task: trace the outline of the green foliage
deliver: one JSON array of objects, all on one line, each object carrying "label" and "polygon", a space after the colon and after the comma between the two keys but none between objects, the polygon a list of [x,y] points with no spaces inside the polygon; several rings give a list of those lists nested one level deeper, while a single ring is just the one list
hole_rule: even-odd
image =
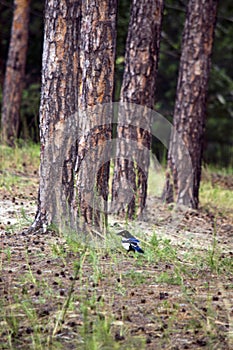
[{"label": "green foliage", "polygon": [[117,101],[119,100],[120,92],[124,69],[124,63],[125,47],[129,22],[130,14],[130,1],[128,0],[120,0],[118,3],[118,9],[117,32],[117,45],[116,56],[115,79],[115,93],[114,100]]},{"label": "green foliage", "polygon": [[[211,173],[219,173],[219,169],[209,167],[204,169],[203,170],[204,178],[202,182],[201,182],[199,194],[200,200],[200,204],[203,208],[207,208],[215,213],[217,209],[220,215],[225,216],[231,218],[233,217],[233,198],[232,189],[223,187],[220,182],[220,184],[213,184],[211,180]],[[228,168],[224,171],[222,168],[222,176],[230,176],[227,174],[232,174],[232,168]]]},{"label": "green foliage", "polygon": [[[220,2],[219,5],[212,62],[212,68],[210,73],[208,105],[207,106],[207,117],[204,159],[207,163],[219,164],[221,166],[232,166],[233,162],[233,143],[232,145],[233,135],[232,121],[233,115],[233,76],[231,67],[232,63],[232,41],[233,31],[232,22],[233,6],[231,1],[227,0],[226,2]],[[182,1],[166,0],[163,21],[163,28],[161,40],[160,59],[159,64],[157,90],[157,100],[156,107],[158,111],[166,117],[171,117],[173,113],[178,72],[182,33],[185,16],[185,7],[188,1]]]},{"label": "green foliage", "polygon": [[27,176],[25,178],[21,173],[27,171],[25,172],[35,171],[34,169],[39,167],[39,155],[40,149],[38,144],[27,143],[19,140],[16,144],[14,148],[8,147],[9,146],[0,145],[0,189],[5,188],[9,193],[13,193],[14,188],[16,185],[23,188],[23,187],[28,186],[31,181]]},{"label": "green foliage", "polygon": [[233,94],[232,96],[233,86],[232,59],[232,35],[233,37],[232,20],[233,6],[231,1],[228,0],[224,2],[219,2],[218,17],[216,26],[213,56],[209,87],[208,112],[206,135],[207,145],[205,155],[205,160],[209,163],[216,163],[222,166],[233,166],[233,130],[232,126],[233,116]]},{"label": "green foliage", "polygon": [[185,2],[181,1],[178,2],[173,0],[166,0],[165,5],[162,26],[162,30],[160,47],[160,51],[158,71],[157,89],[156,108],[161,114],[168,118],[172,116],[174,107],[177,81],[178,76],[179,62],[181,47],[182,31],[183,31],[185,16]]},{"label": "green foliage", "polygon": [[1,2],[0,5],[0,34],[1,32],[0,41],[1,56],[0,59],[0,85],[1,87],[3,82],[4,76],[3,71],[4,71],[6,59],[7,58],[9,43],[9,39],[10,35],[12,18],[13,8],[13,1],[11,1],[8,5],[6,1],[5,4]]},{"label": "green foliage", "polygon": [[28,88],[23,90],[21,108],[21,119],[19,135],[21,139],[28,140],[32,140],[35,142],[39,142],[39,114],[40,92],[40,83],[33,83],[28,86]]}]

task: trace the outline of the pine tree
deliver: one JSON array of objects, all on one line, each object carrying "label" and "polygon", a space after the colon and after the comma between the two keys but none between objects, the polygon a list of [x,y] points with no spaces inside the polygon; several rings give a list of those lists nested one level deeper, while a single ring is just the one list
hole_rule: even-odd
[{"label": "pine tree", "polygon": [[[124,107],[120,109],[119,114],[117,133],[118,140],[126,140],[126,143],[122,142],[117,142],[116,157],[112,190],[112,198],[117,207],[114,209],[121,215],[131,218],[142,213],[145,206],[147,191],[147,182],[149,166],[149,160],[148,151],[151,147],[150,122],[151,124],[150,115],[148,111],[139,117],[144,121],[134,120],[134,125],[130,124],[132,117],[137,115],[137,103],[152,109],[154,105],[157,71],[159,52],[163,4],[163,0],[144,0],[140,1],[134,0],[132,2],[125,57],[125,67],[120,97],[121,102],[133,103],[129,111]],[[136,148],[130,146],[132,139],[137,144]],[[139,148],[145,150],[139,154],[138,150]],[[146,126],[141,129],[140,125]],[[132,111],[135,107],[135,113]]]},{"label": "pine tree", "polygon": [[11,36],[9,49],[4,82],[1,123],[2,135],[2,141],[12,146],[18,136],[20,117],[20,111],[22,92],[24,85],[25,70],[28,40],[29,20],[30,0],[14,0],[14,11],[11,32]]},{"label": "pine tree", "polygon": [[168,156],[168,161],[166,185],[164,192],[164,197],[167,202],[173,201],[197,209],[199,200],[198,196],[201,177],[201,167],[203,147],[206,113],[206,105],[208,82],[213,44],[217,7],[217,0],[189,0],[183,36],[182,49],[180,63],[173,123],[174,127],[171,137]]}]

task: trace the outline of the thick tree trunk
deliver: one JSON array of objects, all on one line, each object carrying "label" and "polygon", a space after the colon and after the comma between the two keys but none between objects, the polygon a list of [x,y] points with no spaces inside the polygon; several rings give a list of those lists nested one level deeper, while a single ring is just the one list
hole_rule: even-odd
[{"label": "thick tree trunk", "polygon": [[42,85],[40,111],[41,164],[40,167],[40,182],[39,189],[38,210],[32,230],[43,227],[45,231],[49,225],[54,224],[60,227],[72,226],[73,222],[72,204],[74,199],[74,166],[76,154],[76,144],[78,125],[78,117],[77,113],[78,109],[78,47],[77,47],[80,22],[80,12],[81,8],[79,0],[62,0],[58,2],[55,0],[46,0],[45,11],[44,44],[43,50],[42,73]]},{"label": "thick tree trunk", "polygon": [[[125,139],[126,142],[117,142],[116,156],[112,189],[112,200],[118,205],[115,209],[118,214],[131,218],[135,215],[140,215],[145,207],[149,161],[149,155],[148,151],[151,147],[151,137],[150,132],[151,114],[149,111],[143,115],[138,115],[136,105],[132,106],[130,109],[122,107],[119,112],[117,134],[119,141]],[[159,51],[161,27],[163,4],[163,0],[143,0],[141,1],[133,0],[132,5],[126,46],[125,63],[125,67],[120,97],[121,101],[145,106],[149,108],[153,108],[154,102],[157,70]],[[125,153],[125,148],[129,149]],[[131,109],[135,110],[135,114]],[[132,116],[134,120],[132,124]],[[139,153],[139,149],[143,151]]]},{"label": "thick tree trunk", "polygon": [[19,122],[20,118],[20,111],[21,99],[24,82],[26,58],[28,41],[29,17],[30,0],[14,0],[14,10],[10,44],[6,69],[3,92],[2,113],[1,123],[2,135],[2,141],[12,146],[18,135]]},{"label": "thick tree trunk", "polygon": [[194,208],[198,208],[198,197],[201,174],[201,167],[206,111],[206,102],[209,73],[210,68],[217,8],[217,0],[190,0],[188,5],[184,31],[177,89],[173,123],[174,127],[171,137],[168,158],[168,166],[166,186],[164,193],[164,197],[168,202],[173,201]]},{"label": "thick tree trunk", "polygon": [[107,211],[109,168],[111,136],[111,124],[112,120],[111,111],[111,104],[113,96],[114,68],[116,41],[116,22],[117,0],[92,0],[88,1],[84,1],[82,7],[82,16],[80,44],[80,67],[81,71],[80,78],[79,105],[80,126],[81,137],[78,144],[78,153],[76,166],[77,182],[78,208],[80,217],[87,223],[99,226],[101,217],[100,212],[104,213],[102,218],[106,220]]},{"label": "thick tree trunk", "polygon": [[[31,229],[34,230],[43,227],[45,231],[50,224],[55,224],[61,230],[75,228],[84,222],[89,224],[93,222],[99,224],[100,213],[99,199],[102,198],[106,207],[110,155],[106,150],[106,141],[111,140],[111,104],[112,99],[115,51],[116,1],[83,1],[82,6],[80,1],[60,1],[58,5],[56,1],[47,0],[45,10],[45,31],[43,57],[42,84],[42,91],[40,113],[41,157],[39,199],[38,210],[35,221]],[[93,204],[97,192],[98,200],[98,205]],[[105,103],[110,103],[105,109]]]}]

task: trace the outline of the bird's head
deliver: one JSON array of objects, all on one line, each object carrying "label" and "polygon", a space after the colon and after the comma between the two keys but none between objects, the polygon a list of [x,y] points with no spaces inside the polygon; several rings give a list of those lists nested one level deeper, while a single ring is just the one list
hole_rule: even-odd
[{"label": "bird's head", "polygon": [[117,235],[121,236],[121,237],[129,239],[130,238],[134,238],[130,233],[129,231],[125,230],[118,232]]}]

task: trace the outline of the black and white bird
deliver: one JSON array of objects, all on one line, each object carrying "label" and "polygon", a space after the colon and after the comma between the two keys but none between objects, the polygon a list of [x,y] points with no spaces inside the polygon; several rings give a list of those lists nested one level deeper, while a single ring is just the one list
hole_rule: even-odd
[{"label": "black and white bird", "polygon": [[138,239],[131,235],[129,231],[125,230],[121,231],[116,234],[122,237],[122,241],[121,242],[123,247],[129,252],[131,251],[140,253],[144,253],[144,252],[139,245],[140,241]]}]

